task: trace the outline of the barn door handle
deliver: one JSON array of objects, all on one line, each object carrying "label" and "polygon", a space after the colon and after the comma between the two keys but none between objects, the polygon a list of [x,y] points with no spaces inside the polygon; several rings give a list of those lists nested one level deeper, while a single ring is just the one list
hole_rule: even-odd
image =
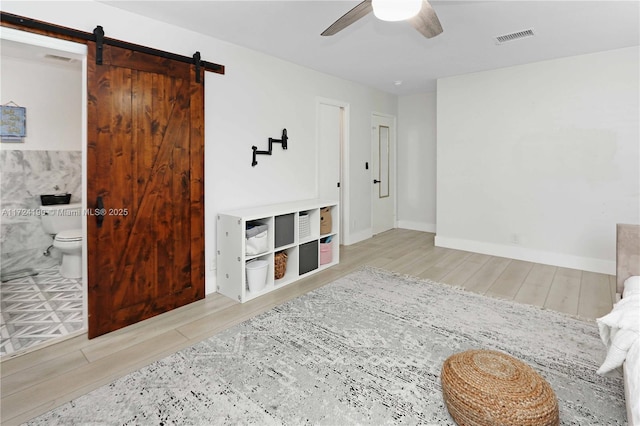
[{"label": "barn door handle", "polygon": [[374,184],[380,183],[382,181],[375,179],[373,181]]},{"label": "barn door handle", "polygon": [[103,201],[102,196],[98,196],[97,198],[96,205],[96,214],[97,228],[101,228],[103,223],[106,212]]}]

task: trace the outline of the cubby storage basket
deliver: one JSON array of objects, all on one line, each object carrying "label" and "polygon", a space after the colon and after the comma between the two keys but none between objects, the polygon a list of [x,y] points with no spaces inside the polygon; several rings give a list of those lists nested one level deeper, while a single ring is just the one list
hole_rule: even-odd
[{"label": "cubby storage basket", "polygon": [[323,265],[331,263],[333,259],[333,257],[332,242],[324,243],[320,242],[320,265]]},{"label": "cubby storage basket", "polygon": [[320,232],[322,235],[332,233],[332,213],[330,207],[325,207],[320,210]]},{"label": "cubby storage basket", "polygon": [[247,262],[245,266],[246,270],[246,274],[247,284],[249,291],[254,292],[258,292],[264,289],[268,272],[268,262],[265,260],[252,260],[254,261]]},{"label": "cubby storage basket", "polygon": [[311,234],[310,219],[308,214],[300,214],[299,217],[299,238],[302,239],[309,237]]},{"label": "cubby storage basket", "polygon": [[246,231],[246,242],[245,249],[246,255],[256,255],[267,252],[269,248],[268,235],[268,226],[263,224],[251,224]]},{"label": "cubby storage basket", "polygon": [[274,278],[277,280],[282,278],[285,276],[287,264],[287,259],[288,257],[286,252],[283,251],[275,253],[274,258]]}]

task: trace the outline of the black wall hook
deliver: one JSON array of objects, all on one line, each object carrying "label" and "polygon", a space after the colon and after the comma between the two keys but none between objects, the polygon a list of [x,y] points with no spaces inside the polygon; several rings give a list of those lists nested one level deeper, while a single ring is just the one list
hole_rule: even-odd
[{"label": "black wall hook", "polygon": [[258,163],[256,159],[256,154],[265,155],[272,155],[273,143],[280,143],[284,150],[288,149],[288,141],[287,130],[283,128],[281,139],[268,138],[269,146],[268,151],[259,151],[256,146],[252,146],[253,153],[252,156],[252,167],[255,167]]}]

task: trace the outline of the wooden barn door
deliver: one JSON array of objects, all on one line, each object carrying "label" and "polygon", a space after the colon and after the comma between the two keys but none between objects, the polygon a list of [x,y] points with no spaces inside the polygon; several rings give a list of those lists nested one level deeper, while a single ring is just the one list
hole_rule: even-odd
[{"label": "wooden barn door", "polygon": [[204,297],[204,209],[203,205],[204,93],[203,83],[196,82],[194,65],[107,45],[103,49],[103,65],[95,65],[96,46],[89,42],[88,101],[87,204],[90,208],[88,222],[89,338],[95,337],[195,301]]}]

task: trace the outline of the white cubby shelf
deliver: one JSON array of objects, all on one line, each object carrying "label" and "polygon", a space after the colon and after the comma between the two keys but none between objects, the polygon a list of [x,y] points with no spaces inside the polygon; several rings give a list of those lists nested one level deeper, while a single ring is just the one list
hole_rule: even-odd
[{"label": "white cubby shelf", "polygon": [[[243,303],[279,288],[292,284],[300,279],[323,270],[339,263],[339,204],[334,201],[314,199],[241,209],[217,214],[217,291],[221,294]],[[267,236],[268,246],[262,254],[246,255],[246,230],[248,225],[255,224],[267,225]],[[262,290],[252,292],[248,289],[245,263],[256,259],[268,261],[266,284]],[[276,280],[274,276],[274,254],[281,251],[287,252],[287,268],[284,276]],[[331,213],[332,225],[329,232],[321,234],[321,210],[328,207]],[[321,244],[327,237],[331,237],[331,255],[329,259],[326,254],[321,257]],[[300,227],[300,216],[307,216],[308,224],[303,231]],[[303,225],[307,219],[303,218]]]}]

